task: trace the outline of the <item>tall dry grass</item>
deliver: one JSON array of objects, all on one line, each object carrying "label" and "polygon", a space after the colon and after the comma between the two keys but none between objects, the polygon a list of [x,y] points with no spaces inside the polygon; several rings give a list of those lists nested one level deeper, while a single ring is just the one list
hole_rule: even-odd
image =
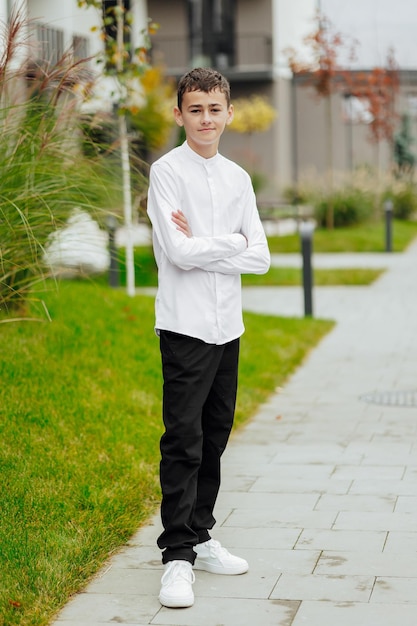
[{"label": "tall dry grass", "polygon": [[75,63],[68,52],[54,65],[33,61],[33,50],[30,45],[31,24],[24,20],[20,12],[15,10],[8,24],[4,26],[2,51],[0,62],[0,308],[10,310],[25,309],[28,297],[36,285],[42,284],[48,272],[42,261],[46,244],[51,234],[64,223],[73,209],[78,207],[94,213],[108,207],[114,197],[115,176],[108,174],[104,160],[88,157],[81,151],[80,126],[74,87],[86,78],[88,70],[87,60]]}]

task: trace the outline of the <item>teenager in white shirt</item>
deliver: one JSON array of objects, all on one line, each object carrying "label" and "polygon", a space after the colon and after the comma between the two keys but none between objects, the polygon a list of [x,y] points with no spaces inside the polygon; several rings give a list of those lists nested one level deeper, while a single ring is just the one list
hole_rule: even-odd
[{"label": "teenager in white shirt", "polygon": [[213,511],[220,485],[220,458],[226,446],[233,422],[237,387],[239,338],[244,331],[241,301],[241,273],[267,273],[270,263],[270,256],[249,175],[239,166],[218,153],[219,140],[226,126],[233,118],[229,83],[219,72],[206,68],[196,68],[183,76],[178,85],[178,103],[174,110],[176,123],[185,129],[186,141],[155,162],[151,167],[148,212],[153,228],[153,242],[158,271],[158,286],[155,328],[160,337],[163,378],[163,416],[165,431],[161,439],[160,477],[162,492],[161,514],[164,531],[158,539],[165,568],[159,600],[166,607],[187,607],[193,604],[194,568],[221,574],[242,574],[248,571],[247,561],[231,554],[209,535],[215,523]]}]

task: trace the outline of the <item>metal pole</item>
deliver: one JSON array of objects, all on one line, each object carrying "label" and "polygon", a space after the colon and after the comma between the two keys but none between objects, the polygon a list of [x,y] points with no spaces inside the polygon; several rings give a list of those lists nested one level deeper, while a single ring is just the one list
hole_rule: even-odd
[{"label": "metal pole", "polygon": [[119,287],[119,270],[118,265],[117,250],[115,240],[115,236],[117,225],[117,219],[113,216],[109,215],[107,218],[108,238],[109,244],[109,254],[110,258],[109,273],[109,283],[110,287],[115,288]]},{"label": "metal pole", "polygon": [[384,204],[385,214],[385,246],[386,252],[392,252],[392,224],[393,208],[393,204],[392,200],[386,200]]},{"label": "metal pole", "polygon": [[298,131],[297,108],[297,88],[295,76],[293,74],[291,85],[291,105],[292,111],[291,115],[292,147],[292,177],[294,186],[298,190],[299,179],[298,146]]},{"label": "metal pole", "polygon": [[[126,281],[127,293],[130,297],[135,295],[135,283],[134,250],[132,232],[132,196],[131,173],[126,115],[124,112],[119,111],[118,119],[119,121],[119,133],[121,164],[122,168],[124,221],[126,229]],[[118,12],[116,16],[117,34],[117,67],[118,79],[123,85],[123,75],[126,74],[123,60],[125,51],[124,42],[125,12],[125,8],[123,0],[117,0]]]},{"label": "metal pole", "polygon": [[301,242],[301,248],[303,264],[302,269],[304,300],[304,313],[305,317],[313,317],[313,300],[312,296],[313,282],[312,259],[312,244],[314,225],[309,222],[302,222],[299,229]]}]

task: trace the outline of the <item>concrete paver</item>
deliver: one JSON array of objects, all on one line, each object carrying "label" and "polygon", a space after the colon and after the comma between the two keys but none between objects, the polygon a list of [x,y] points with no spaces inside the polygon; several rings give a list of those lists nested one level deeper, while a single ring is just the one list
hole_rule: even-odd
[{"label": "concrete paver", "polygon": [[[282,389],[272,396],[247,427],[234,434],[224,456],[222,488],[216,510],[217,524],[213,535],[226,546],[249,560],[250,570],[245,576],[223,577],[196,571],[195,604],[190,609],[174,610],[161,607],[157,599],[162,568],[155,542],[161,528],[158,514],[103,569],[84,592],[72,599],[55,620],[55,626],[102,626],[106,624],[186,626],[329,626],[414,626],[417,622],[417,525],[417,406],[401,406],[397,401],[404,390],[417,390],[417,244],[401,255],[380,255],[366,266],[387,268],[386,273],[368,288],[315,288],[314,295],[315,315],[338,320],[336,325]],[[303,316],[302,297],[300,288],[253,288],[244,291],[244,307],[252,311]],[[388,392],[389,404],[377,404],[380,392]],[[353,267],[353,259],[344,258],[345,267]],[[331,263],[329,256],[319,263]]]},{"label": "concrete paver", "polygon": [[399,603],[365,603],[345,602],[335,603],[324,601],[305,601],[301,605],[291,626],[329,626],[333,625],[342,626],[393,626],[397,624],[404,626],[415,626],[416,621],[416,606]]}]

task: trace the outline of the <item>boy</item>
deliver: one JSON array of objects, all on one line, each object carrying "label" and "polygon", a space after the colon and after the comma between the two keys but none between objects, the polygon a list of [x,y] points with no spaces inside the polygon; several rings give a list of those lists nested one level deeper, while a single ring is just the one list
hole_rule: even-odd
[{"label": "boy", "polygon": [[220,574],[244,574],[248,569],[247,561],[231,554],[209,535],[215,523],[213,512],[220,484],[220,458],[225,448],[233,423],[237,386],[239,339],[243,331],[240,278],[241,273],[265,273],[269,268],[270,256],[249,176],[244,170],[218,153],[219,140],[226,126],[233,118],[229,83],[219,72],[206,68],[196,68],[184,75],[178,84],[178,101],[174,111],[176,123],[185,129],[186,141],[155,162],[151,167],[148,212],[153,228],[154,253],[158,267],[158,291],[156,299],[156,330],[160,338],[163,378],[163,416],[165,431],[161,439],[160,479],[162,492],[161,515],[164,530],[158,539],[165,567],[159,599],[162,605],[169,607],[187,607],[193,604],[194,568]]}]

